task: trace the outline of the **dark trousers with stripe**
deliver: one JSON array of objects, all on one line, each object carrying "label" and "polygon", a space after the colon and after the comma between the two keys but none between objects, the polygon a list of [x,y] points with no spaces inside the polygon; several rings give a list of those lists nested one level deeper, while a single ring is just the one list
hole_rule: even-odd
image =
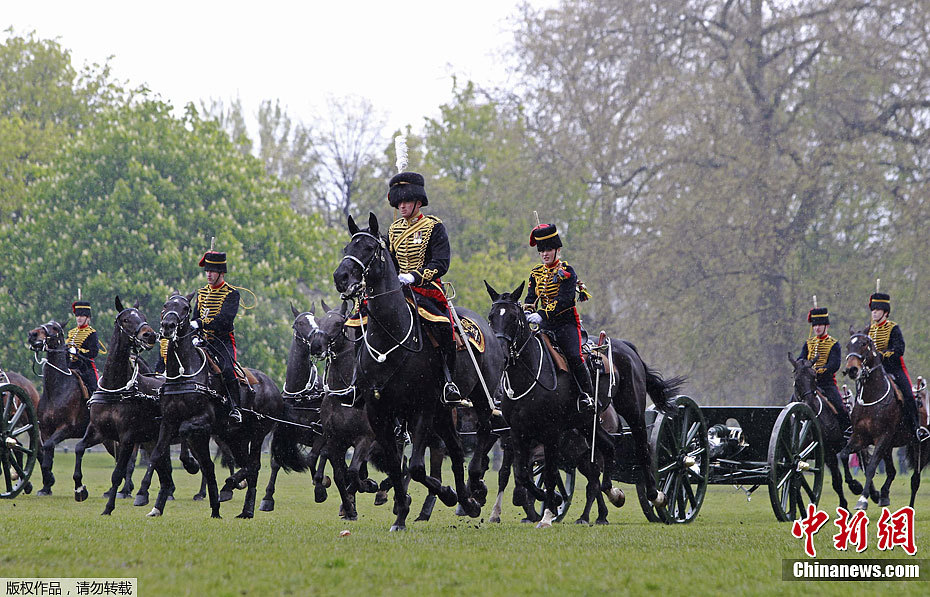
[{"label": "dark trousers with stripe", "polygon": [[236,349],[234,339],[231,337],[227,339],[219,338],[212,338],[207,341],[207,345],[217,365],[221,370],[221,374],[228,397],[231,401],[234,407],[239,407],[239,384],[236,378],[234,368],[236,357]]},{"label": "dark trousers with stripe", "polygon": [[[885,367],[887,372],[891,375],[902,394],[904,412],[908,425],[912,425],[918,418],[918,409],[912,388],[912,384],[902,358],[900,358],[900,367]],[[919,421],[916,425],[919,426]]]},{"label": "dark trousers with stripe", "polygon": [[835,381],[831,380],[827,382],[822,382],[818,381],[818,386],[823,393],[836,410],[838,422],[842,431],[848,428],[851,424],[850,417],[843,403],[842,397]]},{"label": "dark trousers with stripe", "polygon": [[568,362],[570,368],[581,389],[590,396],[594,398],[594,390],[590,375],[583,358],[581,350],[581,325],[576,310],[572,309],[572,313],[567,313],[568,317],[561,317],[555,321],[547,322],[543,320],[544,329],[550,332],[555,336],[556,342],[561,349]]}]

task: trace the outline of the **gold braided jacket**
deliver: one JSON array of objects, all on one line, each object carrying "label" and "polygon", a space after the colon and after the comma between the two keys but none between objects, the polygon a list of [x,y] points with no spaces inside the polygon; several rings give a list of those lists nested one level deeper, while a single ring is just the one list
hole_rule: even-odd
[{"label": "gold braided jacket", "polygon": [[836,339],[828,335],[824,338],[813,336],[807,340],[807,358],[813,362],[813,367],[817,373],[821,373],[825,370],[831,349],[837,343]]},{"label": "gold braided jacket", "polygon": [[[90,348],[85,348],[84,344],[88,337],[96,331],[92,326],[88,325],[82,328],[78,327],[69,330],[66,341],[67,346],[76,348],[81,353],[86,353],[90,352]],[[78,355],[71,355],[71,361],[78,361]]]}]

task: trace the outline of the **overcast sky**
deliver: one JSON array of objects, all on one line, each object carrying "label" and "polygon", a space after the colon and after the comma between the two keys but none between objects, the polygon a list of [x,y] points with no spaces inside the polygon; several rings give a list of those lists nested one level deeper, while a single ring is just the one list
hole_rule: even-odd
[{"label": "overcast sky", "polygon": [[[452,74],[484,84],[503,83],[508,75],[502,54],[513,40],[509,19],[515,14],[521,0],[305,1],[221,2],[200,0],[147,2],[99,0],[70,1],[0,0],[0,24],[22,35],[34,29],[41,38],[55,38],[73,54],[74,63],[103,62],[109,55],[115,76],[134,85],[143,83],[179,108],[190,101],[213,98],[227,101],[238,96],[252,119],[261,99],[281,99],[293,117],[308,122],[325,107],[327,97],[361,96],[385,114],[388,131],[410,124],[419,130],[425,116],[436,116],[439,106],[451,98]],[[557,0],[535,0],[533,6],[553,6]]]}]

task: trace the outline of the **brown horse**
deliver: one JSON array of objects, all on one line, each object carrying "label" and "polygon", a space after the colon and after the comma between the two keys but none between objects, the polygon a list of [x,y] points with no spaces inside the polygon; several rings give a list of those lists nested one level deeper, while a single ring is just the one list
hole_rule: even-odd
[{"label": "brown horse", "polygon": [[851,414],[853,434],[839,457],[844,458],[852,452],[863,451],[869,446],[874,446],[874,452],[865,468],[866,482],[861,495],[857,502],[856,509],[863,510],[867,509],[869,493],[878,462],[885,461],[886,480],[880,490],[879,506],[890,506],[889,489],[896,473],[892,452],[893,447],[906,446],[912,467],[910,507],[913,507],[917,490],[920,483],[920,472],[930,458],[930,447],[922,447],[907,427],[903,419],[902,396],[893,379],[882,367],[882,357],[866,330],[857,331],[850,325],[850,339],[847,345],[846,368],[843,373],[856,381],[855,403]]},{"label": "brown horse", "polygon": [[[40,400],[40,395],[32,382],[19,373],[0,369],[0,385],[10,383],[23,389],[29,397],[34,409],[38,410],[38,404]],[[27,494],[31,493],[33,486],[28,480],[23,486],[23,492]],[[16,481],[18,477],[15,470],[11,470],[11,480]],[[18,398],[14,398],[14,405],[18,403]]]},{"label": "brown horse", "polygon": [[[36,494],[42,496],[52,495],[51,488],[55,481],[52,471],[55,445],[66,439],[83,437],[89,421],[89,413],[86,407],[86,390],[79,376],[69,368],[69,355],[65,346],[66,338],[62,326],[55,321],[50,321],[31,330],[28,334],[28,344],[35,353],[37,361],[43,365],[43,391],[37,410],[42,440],[41,455],[43,486]],[[38,361],[38,352],[46,352],[47,358]]]}]

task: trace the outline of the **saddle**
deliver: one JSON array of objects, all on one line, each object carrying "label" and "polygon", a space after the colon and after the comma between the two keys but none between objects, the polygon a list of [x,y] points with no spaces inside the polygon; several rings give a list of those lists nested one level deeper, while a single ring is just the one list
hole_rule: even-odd
[{"label": "saddle", "polygon": [[[249,370],[242,367],[238,361],[235,362],[233,367],[236,378],[240,384],[249,387],[256,385],[259,383],[257,379]],[[208,363],[213,373],[218,375],[221,373],[221,369],[216,363],[209,351],[205,351]]]},{"label": "saddle", "polygon": [[570,373],[567,361],[560,349],[553,340],[548,332],[542,330],[541,335],[543,343],[548,351],[557,369],[567,373]]}]

